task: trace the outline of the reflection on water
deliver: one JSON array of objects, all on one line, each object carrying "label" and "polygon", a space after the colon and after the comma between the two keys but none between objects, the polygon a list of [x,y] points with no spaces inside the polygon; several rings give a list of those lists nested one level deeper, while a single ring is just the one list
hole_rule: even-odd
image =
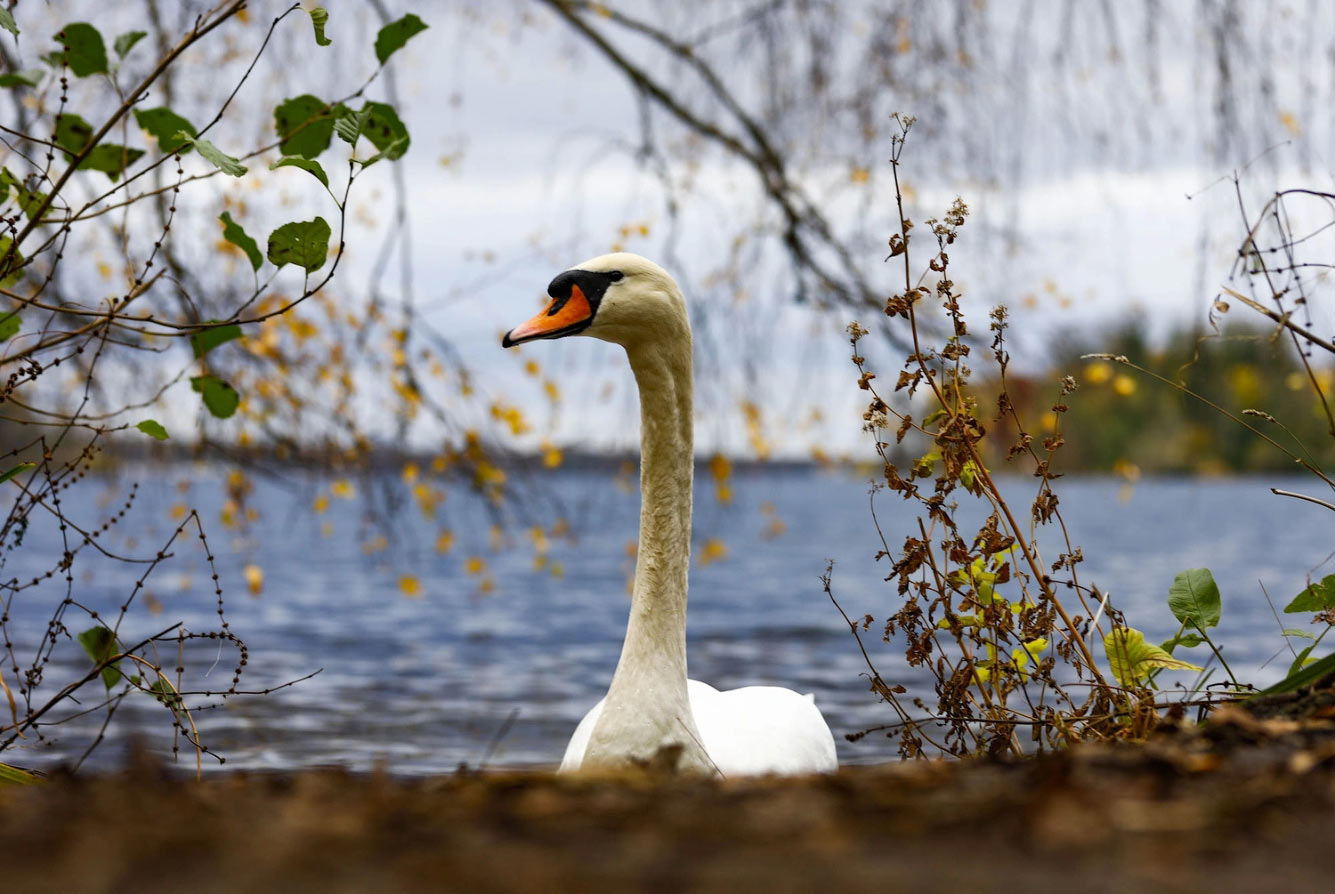
[{"label": "reflection on water", "polygon": [[[381,766],[403,774],[447,772],[460,764],[553,765],[579,717],[603,693],[616,662],[627,611],[627,544],[634,540],[638,501],[601,472],[563,472],[550,479],[551,491],[571,508],[580,541],[553,547],[563,577],[534,569],[533,554],[518,533],[515,548],[490,552],[487,514],[452,496],[447,521],[460,543],[444,556],[433,548],[442,520],[427,521],[410,505],[388,518],[389,549],[368,554],[361,546],[379,531],[359,500],[334,500],[319,518],[309,508],[320,482],[282,486],[260,482],[253,497],[260,518],[242,535],[218,525],[217,487],[184,467],[178,474],[147,473],[127,529],[140,532],[136,555],[155,549],[141,535],[150,518],[164,540],[174,505],[185,501],[201,509],[222,576],[230,623],[251,649],[244,688],[265,689],[323,667],[319,676],[265,697],[234,699],[196,716],[207,742],[237,767]],[[739,472],[732,505],[720,508],[702,488],[697,532],[726,541],[729,558],[693,569],[688,636],[691,674],[721,688],[771,682],[814,693],[834,731],[845,763],[893,758],[893,742],[876,735],[848,744],[842,735],[892,718],[867,690],[862,657],[819,583],[827,558],[835,560],[835,591],[849,617],[874,616],[866,644],[883,676],[927,698],[924,678],[906,667],[876,633],[897,602],[867,509],[867,483],[841,475],[805,469]],[[1176,629],[1163,601],[1175,572],[1187,567],[1210,566],[1224,594],[1223,641],[1233,670],[1258,682],[1274,680],[1288,667],[1276,621],[1259,585],[1282,605],[1304,585],[1304,576],[1332,548],[1324,509],[1269,495],[1270,480],[1150,480],[1122,502],[1113,480],[1064,478],[1059,492],[1074,541],[1084,547],[1083,577],[1098,583],[1153,641]],[[148,585],[163,611],[152,615],[141,598],[122,628],[125,639],[147,635],[180,618],[196,631],[216,624],[215,599],[196,543],[182,541]],[[170,728],[161,709],[143,697],[126,700],[93,763],[112,763],[137,730],[157,750],[170,750]],[[11,762],[41,765],[77,756],[101,723],[96,714],[45,730],[48,739],[5,753]],[[128,594],[141,568],[80,557],[76,591],[105,613]],[[23,548],[8,556],[3,574],[25,579],[61,553],[56,533],[35,527]],[[63,591],[54,585],[21,592],[11,608],[15,628],[37,637]],[[236,657],[215,643],[197,643],[186,656],[200,687],[226,688]],[[62,641],[42,688],[49,693],[87,663],[77,644]],[[904,503],[882,494],[877,512],[892,548],[911,530]],[[485,594],[464,566],[473,553],[483,557],[496,588]],[[251,562],[265,571],[262,594],[250,597],[241,569]],[[421,598],[406,598],[397,584],[403,574],[421,580]],[[767,501],[787,526],[776,538],[761,505]],[[188,475],[197,481],[183,497],[174,484]],[[105,511],[89,505],[80,515],[90,520]],[[1021,495],[1028,482],[1010,484]]]}]

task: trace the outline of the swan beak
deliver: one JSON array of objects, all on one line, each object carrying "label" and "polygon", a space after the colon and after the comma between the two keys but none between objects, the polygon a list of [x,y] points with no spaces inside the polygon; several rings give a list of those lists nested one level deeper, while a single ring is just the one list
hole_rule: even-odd
[{"label": "swan beak", "polygon": [[587,327],[592,321],[594,313],[592,306],[579,286],[572,283],[569,296],[553,298],[544,310],[526,322],[506,333],[502,341],[502,346],[507,348],[527,341],[543,338],[555,338],[575,333]]}]

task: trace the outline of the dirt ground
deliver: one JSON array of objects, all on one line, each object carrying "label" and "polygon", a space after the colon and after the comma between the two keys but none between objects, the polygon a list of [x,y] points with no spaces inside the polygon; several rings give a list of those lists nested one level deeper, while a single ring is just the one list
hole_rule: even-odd
[{"label": "dirt ground", "polygon": [[7,892],[530,891],[794,892],[831,890],[1208,892],[1335,891],[1335,695],[1328,690],[1251,709],[1222,708],[1209,725],[1160,734],[1145,746],[1081,747],[1068,753],[1020,762],[928,762],[846,770],[826,778],[710,782],[632,777],[575,780],[534,773],[494,773],[413,781],[321,771],[284,775],[235,774],[193,782],[146,763],[115,775],[0,788],[0,890]]}]

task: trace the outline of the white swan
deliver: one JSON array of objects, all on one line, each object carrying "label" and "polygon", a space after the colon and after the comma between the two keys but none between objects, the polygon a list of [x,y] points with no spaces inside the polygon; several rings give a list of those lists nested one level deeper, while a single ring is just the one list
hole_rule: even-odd
[{"label": "white swan", "polygon": [[777,687],[757,686],[722,692],[687,677],[685,627],[691,530],[693,465],[692,340],[685,300],[675,281],[661,267],[635,254],[619,253],[593,258],[557,276],[548,287],[550,303],[540,314],[503,336],[504,347],[532,340],[582,334],[624,346],[640,392],[642,433],[640,534],[630,615],[621,656],[606,697],[591,709],[577,727],[562,760],[561,771],[643,764],[676,753],[676,769],[707,774],[805,773],[834,771],[837,767],[834,739],[812,696]]}]

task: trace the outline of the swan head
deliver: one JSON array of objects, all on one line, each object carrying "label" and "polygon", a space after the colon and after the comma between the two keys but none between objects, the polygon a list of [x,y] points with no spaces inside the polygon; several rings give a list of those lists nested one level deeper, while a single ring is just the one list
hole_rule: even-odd
[{"label": "swan head", "polygon": [[673,278],[657,264],[633,253],[619,252],[590,259],[558,275],[548,286],[549,303],[539,314],[505,334],[501,343],[506,348],[531,340],[559,338],[571,335],[585,335],[628,346],[643,339],[660,337],[666,332],[688,331],[685,300]]}]

